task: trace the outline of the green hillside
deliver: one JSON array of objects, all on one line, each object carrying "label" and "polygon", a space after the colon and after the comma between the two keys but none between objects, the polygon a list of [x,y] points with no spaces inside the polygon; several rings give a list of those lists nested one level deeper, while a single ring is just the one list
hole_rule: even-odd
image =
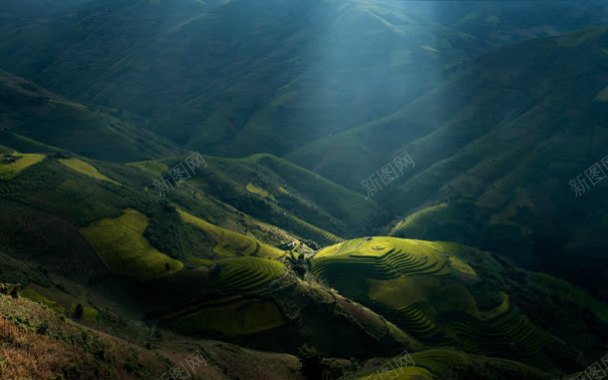
[{"label": "green hillside", "polygon": [[345,380],[390,378],[408,380],[546,380],[594,377],[593,369],[608,362],[607,214],[608,152],[608,4],[602,0],[551,1],[237,0],[5,0],[0,7],[0,379],[72,380],[89,379]]},{"label": "green hillside", "polygon": [[94,108],[65,99],[28,81],[0,70],[0,144],[9,145],[21,151],[58,151],[57,147],[93,158],[122,162],[177,155],[181,150],[170,142],[147,131],[124,122],[98,108]]},{"label": "green hillside", "polygon": [[[593,28],[561,37],[533,40],[492,51],[458,70],[454,78],[389,116],[305,146],[286,156],[291,161],[310,168],[323,157],[327,158],[320,173],[343,185],[366,194],[361,183],[406,150],[416,165],[382,188],[373,199],[385,209],[392,210],[396,219],[388,223],[384,232],[406,237],[433,240],[451,240],[516,257],[521,263],[574,280],[573,269],[581,265],[581,255],[603,264],[601,236],[596,232],[605,229],[603,181],[594,186],[587,182],[588,189],[583,197],[577,197],[568,182],[605,158],[604,143],[608,137],[605,131],[606,109],[595,98],[607,85],[604,73],[608,65],[606,50],[608,34],[604,28]],[[599,277],[591,276],[584,280],[589,289],[605,296]],[[560,256],[559,263],[548,259],[557,251]],[[328,156],[334,144],[338,144],[343,148]]]},{"label": "green hillside", "polygon": [[[452,347],[466,352],[518,360],[538,368],[570,367],[564,355],[576,348],[585,350],[588,342],[575,339],[566,332],[552,329],[552,335],[546,331],[546,321],[537,308],[528,303],[555,303],[550,309],[555,309],[560,302],[548,296],[544,287],[550,276],[538,277],[534,274],[520,275],[540,284],[527,290],[506,284],[516,277],[510,265],[495,260],[490,254],[455,244],[383,237],[374,237],[353,240],[323,249],[316,254],[313,261],[313,273],[346,296],[366,305],[424,343],[444,347]],[[585,294],[581,310],[588,310],[605,327],[607,307]],[[579,290],[563,282],[560,294],[576,294]],[[576,308],[570,308],[569,312],[576,313]],[[528,311],[535,319],[525,316]],[[513,276],[509,280],[501,276]]]},{"label": "green hillside", "polygon": [[[38,82],[58,93],[83,102],[109,107],[124,115],[148,120],[155,131],[175,141],[210,154],[236,156],[264,152],[282,155],[314,140],[372,121],[398,109],[443,80],[444,70],[491,49],[524,39],[551,35],[605,22],[602,15],[603,2],[590,0],[585,8],[577,2],[544,2],[537,6],[495,2],[491,4],[460,2],[440,7],[433,3],[401,4],[380,0],[318,0],[302,3],[274,0],[261,3],[252,0],[212,1],[183,0],[178,2],[138,0],[127,3],[116,1],[95,2],[75,1],[61,5],[29,1],[29,16],[23,19],[24,7],[13,4],[4,11],[0,48],[3,68]],[[532,20],[542,20],[543,28],[535,27]],[[531,15],[522,20],[522,11]]]}]

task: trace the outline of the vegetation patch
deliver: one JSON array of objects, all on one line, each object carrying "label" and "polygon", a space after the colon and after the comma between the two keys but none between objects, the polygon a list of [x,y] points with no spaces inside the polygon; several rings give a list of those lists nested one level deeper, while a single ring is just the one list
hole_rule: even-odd
[{"label": "vegetation patch", "polygon": [[43,154],[29,154],[13,153],[11,154],[6,154],[0,155],[0,180],[8,180],[15,177],[24,170],[43,161],[47,156]]},{"label": "vegetation patch", "polygon": [[281,276],[286,272],[285,266],[281,263],[275,260],[252,257],[241,257],[237,258],[219,261],[211,270],[212,275],[210,283],[211,289],[219,290],[223,292],[232,291],[246,291],[260,287]]},{"label": "vegetation patch", "polygon": [[490,355],[531,356],[537,354],[549,340],[546,334],[536,328],[529,320],[510,304],[508,295],[497,290],[494,298],[500,301],[491,309],[480,311],[477,299],[468,287],[480,280],[472,266],[466,262],[462,252],[466,247],[455,248],[455,244],[383,237],[374,237],[348,241],[322,250],[313,258],[313,272],[331,286],[339,290],[343,294],[377,311],[403,329],[424,342],[449,342],[469,352],[478,352]]},{"label": "vegetation patch", "polygon": [[195,226],[212,237],[216,244],[214,251],[217,255],[222,257],[245,256],[254,256],[272,258],[282,257],[285,252],[260,242],[256,239],[218,226],[210,223],[200,218],[186,212],[178,209],[178,212],[184,222]]},{"label": "vegetation patch", "polygon": [[115,181],[102,174],[93,166],[88,163],[76,158],[71,158],[69,159],[59,159],[58,161],[63,165],[73,170],[82,174],[99,180],[106,181],[113,183],[117,185],[121,185]]},{"label": "vegetation patch", "polygon": [[267,191],[260,187],[250,182],[246,184],[246,190],[251,193],[256,194],[263,198],[267,198],[274,199],[274,196]]},{"label": "vegetation patch", "polygon": [[49,299],[43,296],[32,288],[26,288],[19,294],[22,296],[34,302],[42,304],[60,313],[65,313],[65,308],[56,302]]},{"label": "vegetation patch", "polygon": [[184,268],[183,263],[168,256],[152,247],[142,235],[148,225],[148,219],[144,214],[132,209],[126,209],[120,217],[114,219],[108,218],[97,221],[86,227],[80,229],[81,233],[92,246],[109,270],[117,274],[134,277],[140,280],[148,280],[166,276],[179,272]]}]

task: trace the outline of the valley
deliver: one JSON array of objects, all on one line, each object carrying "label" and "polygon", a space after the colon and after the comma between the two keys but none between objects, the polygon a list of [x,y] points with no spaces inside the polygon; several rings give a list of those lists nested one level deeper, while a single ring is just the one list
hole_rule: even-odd
[{"label": "valley", "polygon": [[605,196],[607,177],[608,8],[601,1],[509,2],[350,0],[265,1],[241,0],[76,0],[7,2],[0,12],[0,379],[396,379],[411,380],[599,378],[589,370],[608,353],[608,311]]}]

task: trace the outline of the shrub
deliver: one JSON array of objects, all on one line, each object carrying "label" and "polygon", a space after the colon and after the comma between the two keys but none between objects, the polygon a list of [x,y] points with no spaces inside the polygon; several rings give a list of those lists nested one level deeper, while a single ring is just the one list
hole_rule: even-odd
[{"label": "shrub", "polygon": [[84,313],[84,309],[82,305],[80,303],[76,305],[73,315],[75,319],[80,319],[83,317]]}]

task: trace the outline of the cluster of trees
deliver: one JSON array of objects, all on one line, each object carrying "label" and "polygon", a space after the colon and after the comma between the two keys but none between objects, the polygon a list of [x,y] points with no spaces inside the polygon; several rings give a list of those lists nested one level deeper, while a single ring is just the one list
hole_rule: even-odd
[{"label": "cluster of trees", "polygon": [[299,278],[304,278],[307,272],[311,270],[312,265],[310,259],[305,257],[304,253],[301,253],[296,257],[292,251],[290,251],[286,261],[290,268]]},{"label": "cluster of trees", "polygon": [[13,298],[19,298],[19,293],[21,286],[20,284],[0,284],[0,294],[6,295],[10,295]]}]

